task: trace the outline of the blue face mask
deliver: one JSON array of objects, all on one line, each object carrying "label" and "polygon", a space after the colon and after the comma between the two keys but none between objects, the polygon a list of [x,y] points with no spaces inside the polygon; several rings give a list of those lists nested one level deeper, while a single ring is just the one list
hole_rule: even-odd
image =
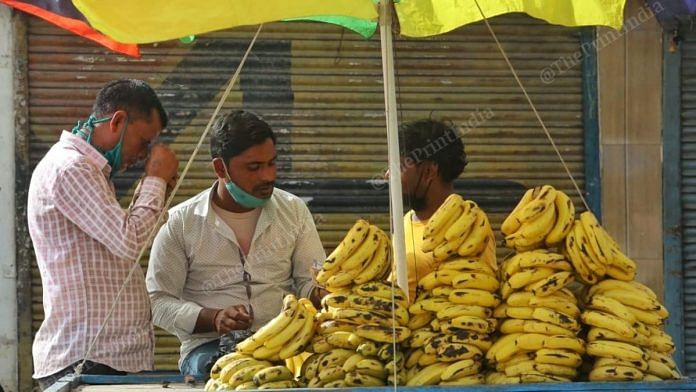
[{"label": "blue face mask", "polygon": [[246,208],[254,208],[263,207],[267,203],[270,198],[262,199],[263,198],[258,198],[248,193],[232,181],[227,171],[227,167],[225,165],[226,176],[227,181],[225,186],[228,191],[230,195],[236,203]]},{"label": "blue face mask", "polygon": [[[112,170],[109,177],[113,177],[114,175],[119,169],[121,165],[122,151],[123,140],[128,123],[128,117],[126,116],[123,128],[121,131],[119,142],[112,149],[105,151],[97,148],[107,160]],[[109,121],[113,118],[109,117],[98,119],[91,114],[85,123],[78,121],[76,125],[72,128],[72,133],[84,139],[87,143],[91,144],[92,137],[94,130],[94,125]]]}]

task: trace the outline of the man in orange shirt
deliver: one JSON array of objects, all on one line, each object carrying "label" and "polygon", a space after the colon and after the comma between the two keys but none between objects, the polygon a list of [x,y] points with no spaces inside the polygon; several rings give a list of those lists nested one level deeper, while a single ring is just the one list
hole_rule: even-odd
[{"label": "man in orange shirt", "polygon": [[[401,124],[399,131],[401,152],[401,177],[404,206],[410,209],[404,216],[404,226],[409,288],[409,298],[412,303],[416,297],[416,287],[419,280],[430,272],[436,269],[438,264],[433,257],[432,252],[424,253],[421,249],[423,238],[423,230],[429,219],[447,198],[454,193],[454,182],[464,170],[467,162],[463,143],[454,124],[429,118]],[[480,257],[494,267],[496,263],[494,232],[490,231],[491,238],[486,249]]]}]

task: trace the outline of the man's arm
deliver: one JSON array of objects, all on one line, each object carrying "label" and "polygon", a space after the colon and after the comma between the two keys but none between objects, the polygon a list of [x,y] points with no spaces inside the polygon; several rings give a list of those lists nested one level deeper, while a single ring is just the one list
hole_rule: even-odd
[{"label": "man's arm", "polygon": [[[326,255],[311,214],[306,206],[302,203],[301,210],[302,224],[300,225],[294,252],[292,257],[293,273],[293,277],[298,296],[309,298],[313,293],[314,288],[317,286],[312,277],[312,265],[314,262],[321,263],[325,260]],[[315,293],[315,297],[321,294]]]}]

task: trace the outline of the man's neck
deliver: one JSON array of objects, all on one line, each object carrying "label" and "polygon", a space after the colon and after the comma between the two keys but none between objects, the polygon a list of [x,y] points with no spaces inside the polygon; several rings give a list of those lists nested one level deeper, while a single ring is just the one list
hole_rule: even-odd
[{"label": "man's neck", "polygon": [[215,190],[213,194],[213,202],[219,207],[227,211],[237,213],[241,213],[248,212],[254,209],[241,206],[237,202],[233,200],[231,196],[222,182],[218,180]]},{"label": "man's neck", "polygon": [[433,187],[426,196],[424,207],[415,211],[417,218],[422,221],[427,221],[437,210],[450,195],[455,191],[452,183],[446,184],[439,184],[433,183]]}]

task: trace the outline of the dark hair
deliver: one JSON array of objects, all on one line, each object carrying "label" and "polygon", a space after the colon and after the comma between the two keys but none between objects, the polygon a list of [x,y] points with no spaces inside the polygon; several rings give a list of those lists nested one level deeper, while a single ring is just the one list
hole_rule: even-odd
[{"label": "dark hair", "polygon": [[144,119],[149,120],[153,109],[156,109],[159,114],[162,128],[166,128],[168,121],[168,117],[161,103],[154,90],[145,82],[141,80],[131,79],[125,79],[108,82],[99,92],[93,106],[93,113],[98,118],[105,117],[119,110],[125,110],[131,120],[138,119]]},{"label": "dark hair", "polygon": [[459,137],[455,126],[453,122],[429,119],[423,119],[404,123],[399,126],[400,148],[402,157],[410,158],[415,164],[428,160],[438,164],[438,173],[444,182],[450,182],[459,177],[467,163],[463,142]]},{"label": "dark hair", "polygon": [[269,124],[264,121],[261,117],[252,112],[243,110],[237,110],[229,113],[218,118],[214,124],[210,139],[210,151],[212,158],[223,158],[226,164],[232,158],[240,154],[252,146],[262,144],[269,138],[275,143],[276,139],[274,134]]}]

